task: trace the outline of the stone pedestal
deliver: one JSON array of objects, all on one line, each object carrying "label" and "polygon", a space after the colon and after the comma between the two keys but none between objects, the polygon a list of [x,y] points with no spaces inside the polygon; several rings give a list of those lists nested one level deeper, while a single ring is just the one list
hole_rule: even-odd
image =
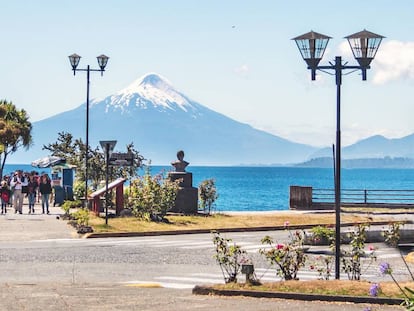
[{"label": "stone pedestal", "polygon": [[172,182],[178,179],[181,179],[179,186],[179,191],[178,191],[174,207],[169,210],[169,212],[181,213],[188,214],[196,214],[198,211],[198,189],[193,187],[192,186],[192,173],[188,172],[171,172],[167,175]]}]

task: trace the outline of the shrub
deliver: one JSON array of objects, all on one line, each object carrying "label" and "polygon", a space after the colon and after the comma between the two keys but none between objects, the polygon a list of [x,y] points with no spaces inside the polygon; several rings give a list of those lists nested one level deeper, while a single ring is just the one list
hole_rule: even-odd
[{"label": "shrub", "polygon": [[385,243],[391,246],[396,247],[400,241],[401,235],[400,229],[403,224],[404,223],[398,222],[393,222],[389,224],[389,228],[383,231],[382,234],[384,238]]},{"label": "shrub", "polygon": [[75,218],[78,225],[79,226],[88,226],[89,224],[90,215],[89,214],[89,210],[85,208],[81,208],[76,211],[78,212],[73,213],[73,217]]},{"label": "shrub", "polygon": [[377,259],[375,258],[374,252],[368,253],[365,252],[366,230],[368,226],[367,224],[360,224],[355,227],[354,231],[349,233],[348,236],[350,239],[350,243],[351,249],[343,252],[342,257],[342,266],[343,271],[347,273],[349,280],[360,280],[362,272],[362,265],[361,258],[368,256],[371,262]]},{"label": "shrub", "polygon": [[247,255],[246,251],[241,249],[241,247],[235,244],[229,245],[232,241],[232,239],[228,239],[222,238],[218,232],[213,232],[213,242],[215,246],[215,250],[216,254],[214,256],[222,271],[225,283],[237,282],[237,277],[240,272],[242,264],[246,262]]},{"label": "shrub", "polygon": [[306,261],[306,256],[304,252],[303,245],[304,234],[299,231],[295,231],[295,233],[290,235],[290,241],[285,244],[274,244],[273,240],[270,236],[266,236],[261,240],[262,244],[266,244],[270,246],[270,248],[264,249],[259,250],[260,254],[264,255],[270,264],[277,267],[277,274],[285,280],[297,280],[297,274],[300,268],[304,266]]},{"label": "shrub", "polygon": [[82,202],[79,200],[72,201],[66,200],[65,200],[61,207],[63,210],[66,216],[70,214],[70,209],[75,208],[83,207],[82,206]]},{"label": "shrub", "polygon": [[209,179],[202,181],[202,182],[199,186],[198,190],[200,202],[200,206],[203,210],[209,214],[210,214],[215,202],[218,198],[217,190],[215,184],[215,180],[213,179]]},{"label": "shrub", "polygon": [[335,242],[335,229],[330,227],[324,226],[319,225],[319,226],[312,227],[310,230],[311,234],[310,241],[317,244],[320,242],[325,242],[325,240],[327,244],[332,246]]},{"label": "shrub", "polygon": [[171,181],[162,174],[158,174],[152,177],[148,169],[142,177],[132,181],[129,188],[129,198],[128,203],[133,212],[136,217],[147,220],[153,219],[164,218],[168,210],[169,209],[174,206],[179,187],[180,180]]}]

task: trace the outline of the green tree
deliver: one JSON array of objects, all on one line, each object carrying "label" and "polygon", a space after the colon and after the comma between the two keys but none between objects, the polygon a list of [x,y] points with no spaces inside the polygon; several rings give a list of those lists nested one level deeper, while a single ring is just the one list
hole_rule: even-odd
[{"label": "green tree", "polygon": [[[54,156],[65,158],[67,162],[76,166],[76,182],[85,182],[85,156],[86,144],[83,143],[82,139],[74,139],[72,134],[65,132],[60,132],[56,142],[43,146],[43,149],[48,151]],[[91,186],[95,189],[99,186],[100,182],[106,178],[106,170],[105,156],[100,147],[96,147],[93,149],[89,145],[88,156],[88,174],[91,181]],[[133,161],[133,165],[129,167],[120,167],[122,166],[111,167],[108,178],[112,180],[119,177],[123,177],[129,179],[138,176],[138,168],[141,166],[144,159],[134,147],[133,143],[131,143],[126,146],[126,151],[132,153]],[[78,189],[80,191],[84,193],[84,190]]]},{"label": "green tree", "polygon": [[19,110],[13,103],[5,100],[0,100],[0,159],[1,163],[0,174],[0,178],[2,178],[4,166],[9,155],[15,152],[20,148],[23,147],[27,149],[32,145],[32,125],[26,111],[23,109]]},{"label": "green tree", "polygon": [[208,214],[210,214],[215,202],[218,198],[218,195],[214,179],[209,179],[202,181],[202,182],[199,186],[199,191],[200,207],[206,212],[207,210]]}]

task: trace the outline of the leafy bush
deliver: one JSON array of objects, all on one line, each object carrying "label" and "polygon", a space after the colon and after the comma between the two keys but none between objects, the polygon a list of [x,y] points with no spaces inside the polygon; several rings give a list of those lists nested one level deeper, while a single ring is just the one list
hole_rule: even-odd
[{"label": "leafy bush", "polygon": [[240,272],[242,264],[246,262],[247,255],[246,251],[241,249],[241,247],[235,244],[229,245],[232,241],[232,239],[228,239],[222,238],[218,232],[213,232],[213,241],[215,248],[216,253],[214,257],[219,265],[222,271],[225,283],[230,283],[232,282],[237,283],[237,277]]},{"label": "leafy bush", "polygon": [[78,200],[82,198],[85,198],[85,182],[81,180],[76,180],[73,187],[73,193],[76,200]]},{"label": "leafy bush", "polygon": [[78,225],[81,226],[88,226],[89,224],[90,215],[89,214],[89,210],[85,208],[81,208],[76,211],[78,212],[73,213],[73,217],[75,218]]},{"label": "leafy bush", "polygon": [[139,218],[149,220],[155,216],[164,217],[169,209],[174,206],[179,187],[180,180],[172,181],[164,176],[163,174],[158,174],[152,177],[148,169],[142,177],[132,181],[129,188],[129,197],[128,202],[129,206],[132,210],[134,215]]},{"label": "leafy bush", "polygon": [[299,231],[295,231],[295,233],[290,235],[290,241],[284,245],[279,243],[275,245],[272,238],[270,236],[266,236],[261,240],[262,244],[266,244],[270,246],[270,248],[262,249],[259,250],[260,254],[264,255],[268,262],[272,265],[276,266],[277,270],[277,274],[285,280],[297,280],[297,274],[300,268],[304,266],[307,258],[304,252],[303,245],[304,234]]},{"label": "leafy bush", "polygon": [[384,237],[385,243],[396,248],[400,240],[401,236],[401,234],[400,229],[403,224],[404,223],[398,222],[393,222],[389,224],[389,228],[383,231],[382,234]]},{"label": "leafy bush", "polygon": [[324,226],[319,225],[319,226],[312,227],[310,230],[311,234],[311,238],[310,238],[312,242],[317,244],[321,242],[322,241],[326,241],[326,243],[332,246],[333,243],[335,243],[335,229],[330,227]]},{"label": "leafy bush", "polygon": [[199,186],[198,190],[200,202],[200,206],[203,210],[209,214],[210,214],[215,202],[218,198],[217,190],[215,184],[215,180],[213,179],[209,179],[202,181],[202,182]]},{"label": "leafy bush", "polygon": [[61,207],[63,210],[66,216],[70,214],[70,209],[77,208],[83,207],[82,206],[82,202],[79,200],[72,201],[68,200],[65,200]]},{"label": "leafy bush", "polygon": [[355,227],[354,231],[350,232],[348,236],[350,239],[350,243],[351,249],[343,252],[342,257],[342,267],[343,271],[347,273],[349,280],[360,280],[362,272],[362,263],[361,259],[368,256],[372,263],[376,258],[372,248],[370,253],[366,253],[365,249],[366,233],[368,226],[367,224],[360,224]]}]

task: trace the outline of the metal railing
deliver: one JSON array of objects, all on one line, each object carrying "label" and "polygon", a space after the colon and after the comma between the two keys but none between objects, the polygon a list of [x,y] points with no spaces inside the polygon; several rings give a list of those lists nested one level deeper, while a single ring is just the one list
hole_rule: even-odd
[{"label": "metal railing", "polygon": [[[358,189],[341,189],[341,203],[371,204],[382,204],[386,203],[393,204],[414,204],[414,190],[380,190]],[[319,203],[330,203],[335,201],[335,194],[334,189],[312,188],[312,202]]]}]

